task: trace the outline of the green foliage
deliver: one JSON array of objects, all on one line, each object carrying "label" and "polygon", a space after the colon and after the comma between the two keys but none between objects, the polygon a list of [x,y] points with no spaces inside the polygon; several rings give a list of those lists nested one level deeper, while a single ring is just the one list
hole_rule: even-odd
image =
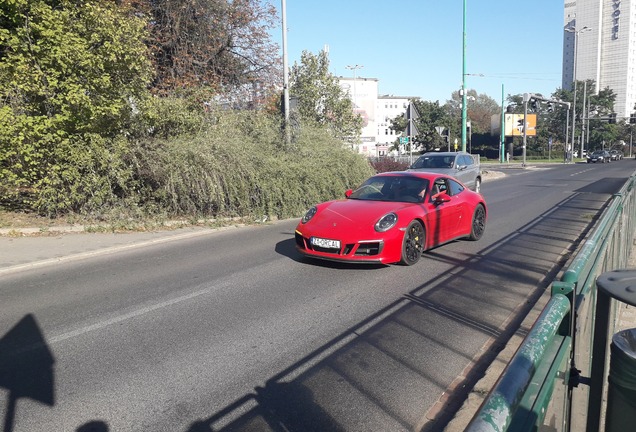
[{"label": "green foliage", "polygon": [[126,162],[128,151],[128,142],[122,139],[106,139],[96,134],[86,134],[71,140],[66,140],[56,146],[54,157],[56,164],[50,166],[50,171],[40,184],[39,192],[33,202],[33,207],[43,214],[50,215],[58,215],[73,210],[89,215],[98,215],[106,208],[112,208],[128,203],[134,206],[137,202],[137,197],[134,192],[132,170]]},{"label": "green foliage", "polygon": [[[135,103],[144,99],[151,72],[143,42],[145,23],[137,18],[127,15],[110,1],[87,2],[64,0],[16,0],[0,4],[0,119],[7,126],[0,134],[0,202],[12,201],[26,189],[32,193],[48,195],[51,185],[68,184],[57,177],[66,178],[71,171],[82,172],[82,157],[74,159],[65,152],[76,148],[78,143],[95,142],[95,135],[112,138],[118,135],[133,113]],[[46,207],[48,212],[66,206],[54,199],[55,205]],[[72,155],[82,156],[80,149]],[[71,197],[64,197],[71,202],[76,201]]]},{"label": "green foliage", "polygon": [[[314,203],[341,196],[345,190],[356,186],[373,172],[366,159],[354,154],[322,129],[304,127],[292,150],[281,150],[278,119],[248,111],[247,113],[216,113],[215,122],[196,134],[157,141],[138,149],[138,176],[146,187],[147,201],[155,203],[157,208],[163,208],[173,215],[233,216],[262,215],[281,217],[298,216]],[[234,134],[227,134],[227,130],[233,130]]]},{"label": "green foliage", "polygon": [[[490,132],[491,124],[491,116],[494,114],[500,114],[501,108],[497,101],[485,94],[479,94],[474,90],[467,90],[467,117],[471,124],[473,134],[481,134]],[[451,94],[451,99],[446,102],[445,106],[450,116],[456,120],[456,124],[453,130],[461,131],[462,96],[458,90]]]},{"label": "green foliage", "polygon": [[295,63],[290,72],[291,94],[298,98],[298,110],[303,121],[329,127],[338,138],[354,138],[359,137],[363,122],[359,114],[354,114],[352,102],[340,86],[338,78],[329,72],[329,62],[327,53],[321,51],[317,56],[307,51],[303,51],[300,65]]},{"label": "green foliage", "polygon": [[[608,88],[601,90],[597,94],[595,89],[596,85],[594,80],[588,80],[584,83],[577,81],[577,93],[575,110],[577,121],[577,126],[574,130],[575,136],[575,142],[580,142],[581,128],[581,118],[589,112],[589,124],[590,136],[586,138],[591,149],[602,148],[603,140],[607,143],[615,142],[619,137],[619,128],[607,123],[607,118],[613,110],[616,96],[612,90]],[[566,134],[569,134],[568,141],[572,141],[572,120],[567,118],[568,112],[566,108],[557,106],[552,114],[541,116],[541,121],[538,125],[538,137],[543,141],[547,141],[546,137],[551,136],[561,142],[565,141]],[[573,104],[574,92],[569,90],[559,89],[550,97]],[[565,124],[569,123],[568,131],[565,130]],[[523,106],[519,95],[519,107]]]},{"label": "green foliage", "polygon": [[[412,101],[415,106],[419,115],[415,122],[419,134],[415,137],[414,150],[428,151],[445,145],[444,138],[437,132],[436,127],[443,127],[445,130],[444,135],[448,134],[448,129],[452,128],[453,121],[445,107],[440,105],[438,101],[432,102],[415,99]],[[404,116],[399,116],[391,121],[391,128],[398,132],[406,131],[407,126],[407,122]]]}]

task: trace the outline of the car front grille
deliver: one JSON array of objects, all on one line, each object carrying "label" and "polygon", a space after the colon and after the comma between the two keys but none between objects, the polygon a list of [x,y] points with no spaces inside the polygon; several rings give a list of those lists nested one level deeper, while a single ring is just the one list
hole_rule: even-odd
[{"label": "car front grille", "polygon": [[347,244],[341,249],[326,248],[313,245],[308,240],[298,233],[295,233],[295,241],[300,250],[307,250],[340,256],[343,257],[354,255],[355,256],[374,256],[379,255],[382,250],[382,242],[367,242],[358,244],[354,243]]}]

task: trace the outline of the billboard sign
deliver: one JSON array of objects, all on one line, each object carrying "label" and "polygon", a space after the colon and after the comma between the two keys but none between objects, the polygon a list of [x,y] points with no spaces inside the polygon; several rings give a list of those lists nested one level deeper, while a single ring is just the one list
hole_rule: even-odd
[{"label": "billboard sign", "polygon": [[524,126],[526,129],[526,136],[536,136],[537,114],[527,114],[525,120],[523,114],[505,114],[505,136],[524,136]]}]

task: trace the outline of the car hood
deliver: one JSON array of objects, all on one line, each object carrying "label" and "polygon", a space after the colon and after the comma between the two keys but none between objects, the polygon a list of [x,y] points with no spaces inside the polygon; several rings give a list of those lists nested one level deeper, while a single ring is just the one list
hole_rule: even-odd
[{"label": "car hood", "polygon": [[403,210],[415,206],[420,206],[421,204],[410,203],[375,201],[348,199],[328,202],[318,206],[318,212],[307,225],[310,225],[315,228],[321,225],[328,227],[333,227],[337,226],[340,229],[354,230],[365,229],[373,227],[380,218],[388,213],[393,212],[398,214]]}]

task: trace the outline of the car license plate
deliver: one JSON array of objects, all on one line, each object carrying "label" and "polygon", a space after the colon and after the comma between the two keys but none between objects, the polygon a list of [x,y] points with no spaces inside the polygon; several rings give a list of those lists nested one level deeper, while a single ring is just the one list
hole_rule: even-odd
[{"label": "car license plate", "polygon": [[340,241],[338,240],[333,240],[320,238],[316,237],[312,237],[311,240],[311,244],[318,247],[336,249],[340,249]]}]

